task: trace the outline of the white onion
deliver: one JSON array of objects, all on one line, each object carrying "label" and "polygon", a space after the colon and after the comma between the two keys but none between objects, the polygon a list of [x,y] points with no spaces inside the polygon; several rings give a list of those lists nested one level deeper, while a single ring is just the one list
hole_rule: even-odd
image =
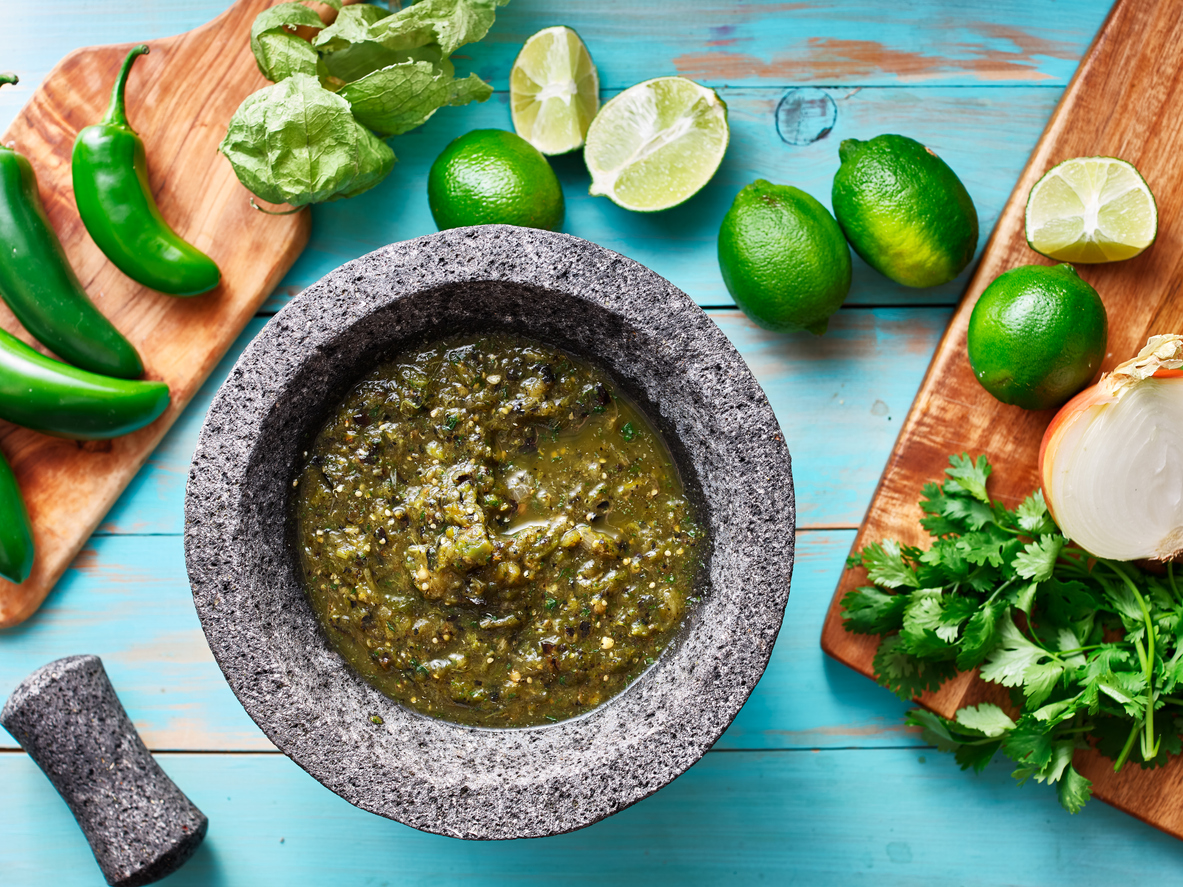
[{"label": "white onion", "polygon": [[1183,336],[1153,336],[1136,358],[1126,362],[1066,403],[1053,419],[1044,436],[1040,452],[1040,471],[1044,496],[1054,519],[1065,535],[1094,556],[1123,561],[1146,558],[1164,560],[1183,552],[1183,371]]}]

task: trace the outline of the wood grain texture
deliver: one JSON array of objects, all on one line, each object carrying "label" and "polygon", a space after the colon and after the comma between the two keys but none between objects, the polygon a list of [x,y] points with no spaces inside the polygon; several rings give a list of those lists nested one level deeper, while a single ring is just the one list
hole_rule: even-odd
[{"label": "wood grain texture", "polygon": [[[67,56],[43,82],[1,139],[32,160],[46,210],[81,281],[98,306],[142,353],[147,377],[169,383],[172,403],[161,419],[136,433],[108,442],[77,444],[0,422],[0,448],[12,466],[30,511],[37,553],[31,577],[19,586],[0,579],[0,627],[17,624],[34,611],[234,339],[294,261],[309,238],[309,212],[274,217],[254,211],[227,161],[216,150],[234,111],[247,95],[266,84],[248,47],[250,22],[270,0],[242,0],[209,25],[182,35],[152,42],[151,54],[138,61],[126,90],[130,121],[146,143],[149,178],[160,209],[178,233],[215,259],[223,274],[219,287],[193,299],[179,299],[152,291],[125,277],[94,245],[77,214],[71,185],[70,156],[77,131],[102,117],[116,73],[131,44],[79,50]],[[6,307],[1,309],[0,326],[32,342]]]},{"label": "wood grain texture", "polygon": [[[999,403],[976,382],[965,355],[968,320],[977,297],[999,273],[1021,264],[1049,263],[1027,247],[1023,231],[1025,202],[1030,189],[1049,168],[1069,157],[1089,155],[1119,156],[1133,163],[1143,174],[1158,200],[1160,233],[1154,246],[1137,258],[1116,264],[1079,266],[1078,272],[1099,291],[1109,315],[1109,343],[1103,371],[1136,354],[1151,334],[1183,331],[1183,234],[1178,227],[1183,190],[1183,167],[1177,160],[1183,136],[1183,6],[1182,0],[1123,0],[1116,5],[1057,108],[1001,216],[963,300],[939,346],[878,487],[854,547],[887,538],[925,547],[928,540],[920,524],[919,493],[923,483],[941,477],[951,453],[987,454],[994,467],[990,493],[1012,507],[1039,485],[1037,462],[1039,442],[1054,411],[1030,412]],[[1076,767],[1094,782],[1095,796],[1183,839],[1183,759],[1155,772],[1129,766],[1114,775],[1111,762],[1094,752],[1077,753]],[[863,571],[847,571],[834,596],[822,635],[823,650],[870,677],[877,638],[846,633],[841,624],[840,601],[845,593],[866,581]],[[920,702],[949,718],[960,707],[986,699],[1004,701],[1003,690],[980,682],[972,672],[958,677]]]}]

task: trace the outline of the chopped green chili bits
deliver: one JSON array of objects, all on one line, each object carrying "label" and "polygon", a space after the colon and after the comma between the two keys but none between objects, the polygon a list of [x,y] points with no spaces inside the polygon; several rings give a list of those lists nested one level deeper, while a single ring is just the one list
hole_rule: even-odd
[{"label": "chopped green chili bits", "polygon": [[377,369],[357,385],[315,439],[293,493],[305,587],[333,645],[364,677],[386,694],[423,714],[481,726],[512,727],[555,722],[586,712],[618,693],[656,658],[683,623],[702,560],[703,537],[665,444],[637,409],[617,393],[608,377],[556,349],[504,334],[454,338],[421,348]]}]

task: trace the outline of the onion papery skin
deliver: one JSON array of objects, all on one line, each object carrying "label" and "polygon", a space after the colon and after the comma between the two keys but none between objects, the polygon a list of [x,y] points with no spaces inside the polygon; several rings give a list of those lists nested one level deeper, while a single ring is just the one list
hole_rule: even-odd
[{"label": "onion papery skin", "polygon": [[1101,381],[1079,393],[1060,409],[1045,432],[1040,448],[1039,467],[1043,493],[1051,515],[1064,534],[1092,555],[1113,560],[1168,559],[1183,551],[1183,371],[1162,369],[1116,394]]}]

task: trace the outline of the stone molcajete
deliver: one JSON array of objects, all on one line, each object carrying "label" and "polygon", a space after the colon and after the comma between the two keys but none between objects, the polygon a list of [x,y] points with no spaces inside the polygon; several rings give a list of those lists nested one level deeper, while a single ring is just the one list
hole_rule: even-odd
[{"label": "stone molcajete", "polygon": [[[353,804],[420,829],[463,838],[492,839],[544,836],[584,827],[647,796],[682,773],[706,752],[736,715],[766,667],[787,603],[794,550],[794,505],[789,456],[779,425],[759,385],[726,337],[684,293],[643,266],[594,244],[561,234],[500,226],[458,229],[386,247],[334,270],[287,305],[246,349],[209,410],[190,472],[186,505],[186,557],[195,603],[214,655],[243,706],[276,745],[323,784]],[[584,716],[547,726],[502,730],[460,726],[407,711],[359,678],[329,646],[300,586],[292,542],[288,498],[303,449],[352,383],[376,363],[408,346],[459,332],[505,329],[567,349],[604,367],[643,409],[670,445],[689,494],[694,498],[710,539],[701,597],[677,640],[626,691]]]}]

